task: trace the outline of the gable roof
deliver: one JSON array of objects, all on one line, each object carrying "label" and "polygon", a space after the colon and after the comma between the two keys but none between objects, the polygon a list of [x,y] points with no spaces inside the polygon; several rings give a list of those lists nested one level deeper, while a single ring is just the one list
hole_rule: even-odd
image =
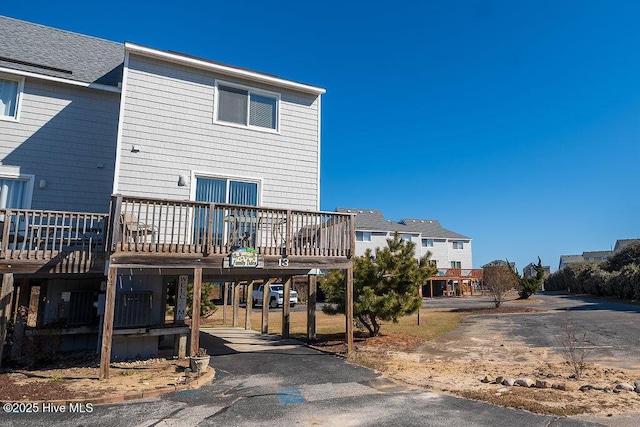
[{"label": "gable roof", "polygon": [[602,258],[607,258],[614,253],[611,251],[590,251],[588,252],[583,252],[582,256],[586,261],[590,257],[597,258],[595,259]]},{"label": "gable roof", "polygon": [[124,44],[96,38],[2,16],[0,18],[0,67],[15,70],[85,83],[92,83],[116,87],[122,80],[124,53]]},{"label": "gable roof", "polygon": [[389,231],[408,232],[406,226],[390,220],[386,220],[383,214],[380,210],[372,209],[344,208],[336,208],[334,211],[344,213],[352,213],[356,214],[356,229],[370,231]]},{"label": "gable roof", "polygon": [[425,238],[445,238],[464,239],[471,240],[470,238],[446,229],[441,226],[438,220],[420,219],[403,219],[398,222],[387,220],[381,211],[376,209],[340,208],[336,208],[336,212],[349,213],[356,213],[356,229],[368,231],[386,231],[406,233],[419,233]]},{"label": "gable roof", "polygon": [[420,232],[422,237],[449,238],[470,239],[470,238],[442,227],[438,220],[418,219],[403,219],[399,222],[406,225],[409,230]]},{"label": "gable roof", "polygon": [[640,239],[619,239],[618,241],[617,239],[613,252],[615,253],[621,250],[627,246],[633,243],[640,243]]},{"label": "gable roof", "polygon": [[562,268],[562,265],[565,264],[580,263],[584,262],[584,260],[583,255],[561,255],[560,257],[559,268]]}]

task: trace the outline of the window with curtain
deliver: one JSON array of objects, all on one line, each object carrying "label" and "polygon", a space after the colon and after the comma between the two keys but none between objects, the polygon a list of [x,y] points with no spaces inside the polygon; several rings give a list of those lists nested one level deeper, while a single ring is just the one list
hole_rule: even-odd
[{"label": "window with curtain", "polygon": [[0,118],[9,119],[16,119],[17,117],[19,95],[20,81],[3,78],[0,78]]},{"label": "window with curtain", "polygon": [[5,209],[12,208],[19,209],[30,208],[27,205],[27,196],[28,180],[23,180],[4,178],[0,178],[0,208]]},{"label": "window with curtain", "polygon": [[223,84],[217,85],[218,93],[217,106],[216,108],[218,121],[232,123],[252,127],[257,127],[277,130],[278,94],[268,94],[254,91],[249,88],[230,86]]},{"label": "window with curtain", "polygon": [[[242,181],[235,179],[200,177],[196,177],[196,191],[195,200],[199,201],[217,203],[224,203],[253,206],[258,206],[258,197],[259,187],[257,182]],[[208,212],[208,208],[198,208],[195,213],[195,237],[204,236],[207,228]],[[214,217],[214,244],[223,244],[224,224],[225,213],[221,210],[215,212]],[[237,228],[235,232],[239,235],[247,231],[253,234],[254,229],[250,227],[251,221],[243,223],[242,227],[248,227],[247,230]],[[235,215],[235,210],[229,210],[225,216],[231,216]]]}]

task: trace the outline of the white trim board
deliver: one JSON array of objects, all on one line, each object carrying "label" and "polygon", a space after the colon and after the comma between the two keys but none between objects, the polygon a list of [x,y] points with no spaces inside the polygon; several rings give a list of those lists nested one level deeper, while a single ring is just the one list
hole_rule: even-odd
[{"label": "white trim board", "polygon": [[126,42],[124,51],[138,54],[144,56],[156,58],[171,62],[190,66],[220,73],[226,75],[280,87],[318,95],[326,93],[326,89],[318,87],[295,82],[268,75],[214,63],[204,60],[173,53],[166,52]]},{"label": "white trim board", "polygon": [[16,75],[26,77],[55,82],[99,90],[110,92],[118,93],[122,92],[120,88],[101,84],[83,82],[39,74],[35,73],[12,69],[4,67],[0,67],[0,72],[3,73]]}]

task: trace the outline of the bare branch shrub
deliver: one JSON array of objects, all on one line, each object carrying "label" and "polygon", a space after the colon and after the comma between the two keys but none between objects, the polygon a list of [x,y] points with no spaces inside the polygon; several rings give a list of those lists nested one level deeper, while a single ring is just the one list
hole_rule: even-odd
[{"label": "bare branch shrub", "polygon": [[566,362],[571,366],[577,379],[580,379],[587,366],[587,359],[590,353],[588,336],[586,330],[582,327],[582,331],[578,331],[573,318],[568,314],[564,323],[564,329],[562,334],[559,338],[560,345]]},{"label": "bare branch shrub", "polygon": [[483,280],[490,296],[492,297],[496,307],[499,307],[505,299],[507,293],[515,287],[517,283],[517,277],[508,265],[488,265],[483,268]]}]

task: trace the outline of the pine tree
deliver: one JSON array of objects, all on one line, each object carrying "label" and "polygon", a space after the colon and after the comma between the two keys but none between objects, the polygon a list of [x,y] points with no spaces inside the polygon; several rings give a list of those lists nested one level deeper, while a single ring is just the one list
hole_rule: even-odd
[{"label": "pine tree", "polygon": [[[433,276],[438,270],[429,263],[430,252],[419,260],[415,260],[415,244],[403,239],[396,233],[393,239],[388,239],[386,248],[376,248],[375,253],[368,249],[363,256],[354,258],[353,270],[354,274],[354,317],[359,326],[366,328],[372,337],[379,335],[382,320],[397,322],[400,317],[417,312],[421,308],[422,300],[418,293],[419,287],[423,285],[429,277]],[[335,269],[321,283],[321,287],[330,305],[326,305],[323,311],[329,314],[345,313],[345,277]]]}]

